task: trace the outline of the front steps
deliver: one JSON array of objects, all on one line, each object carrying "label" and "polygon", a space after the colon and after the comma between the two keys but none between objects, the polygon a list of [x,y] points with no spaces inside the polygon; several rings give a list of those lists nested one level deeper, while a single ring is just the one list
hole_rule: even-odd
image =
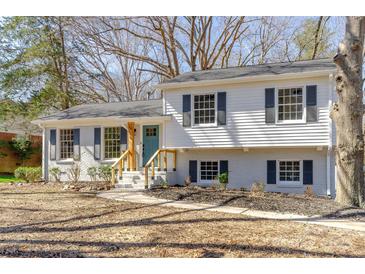
[{"label": "front steps", "polygon": [[[115,187],[127,190],[141,190],[145,189],[145,176],[143,171],[124,171],[123,174],[122,179],[118,177],[118,181]],[[153,180],[151,176],[151,171],[149,171],[149,181],[148,179],[149,188],[160,185],[162,181],[166,181],[166,178],[170,180],[171,176],[175,172],[157,171],[155,173],[155,177]]]}]

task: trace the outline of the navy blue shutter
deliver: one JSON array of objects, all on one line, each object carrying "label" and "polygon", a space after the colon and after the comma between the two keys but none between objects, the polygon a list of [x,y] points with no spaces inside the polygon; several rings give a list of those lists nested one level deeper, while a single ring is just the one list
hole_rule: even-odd
[{"label": "navy blue shutter", "polygon": [[96,160],[100,160],[101,158],[101,128],[94,128],[94,159]]},{"label": "navy blue shutter", "polygon": [[267,163],[267,184],[276,184],[276,161],[274,160],[268,160]]},{"label": "navy blue shutter", "polygon": [[183,127],[190,127],[191,125],[191,95],[183,95]]},{"label": "navy blue shutter", "polygon": [[309,85],[311,86],[306,86],[306,110],[307,108],[306,114],[306,118],[307,122],[315,122],[318,120],[317,107],[317,86],[315,85]]},{"label": "navy blue shutter", "polygon": [[268,123],[275,123],[275,88],[266,88],[265,91],[265,122]]},{"label": "navy blue shutter", "polygon": [[198,174],[197,175],[198,169],[197,164],[197,160],[190,160],[189,163],[189,175],[191,179],[191,182],[195,183],[197,182],[197,178]]},{"label": "navy blue shutter", "polygon": [[78,129],[73,129],[73,145],[74,143],[73,151],[74,149],[73,157],[76,161],[80,160],[80,129],[76,128]]},{"label": "navy blue shutter", "polygon": [[57,136],[56,138],[57,132],[56,134],[56,129],[51,129],[50,132],[50,160],[56,160],[56,144]]},{"label": "navy blue shutter", "polygon": [[123,127],[121,127],[120,130],[120,141],[121,151],[123,151],[127,149],[127,142],[128,144],[127,138],[127,134],[128,136],[127,130]]},{"label": "navy blue shutter", "polygon": [[221,160],[219,163],[220,166],[219,167],[220,174],[227,172],[228,174],[228,160]]},{"label": "navy blue shutter", "polygon": [[218,92],[218,103],[217,101],[218,114],[217,121],[218,125],[226,125],[226,92]]},{"label": "navy blue shutter", "polygon": [[303,160],[303,184],[306,185],[312,185],[313,183],[313,161],[311,160]]}]

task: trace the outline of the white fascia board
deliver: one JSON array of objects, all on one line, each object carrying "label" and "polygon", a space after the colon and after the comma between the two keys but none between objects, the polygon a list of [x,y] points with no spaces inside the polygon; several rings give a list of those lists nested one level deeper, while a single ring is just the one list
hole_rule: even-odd
[{"label": "white fascia board", "polygon": [[41,126],[45,127],[56,126],[89,126],[96,125],[113,124],[117,124],[131,122],[143,123],[144,122],[148,123],[153,122],[171,121],[171,116],[166,116],[144,117],[134,117],[136,118],[130,117],[131,118],[125,117],[120,117],[114,116],[112,117],[85,118],[66,119],[60,120],[35,120],[31,123]]},{"label": "white fascia board", "polygon": [[250,76],[234,78],[226,79],[208,80],[196,81],[173,83],[163,83],[155,85],[154,87],[159,90],[164,89],[182,88],[191,87],[198,87],[216,85],[230,84],[245,83],[263,81],[281,80],[301,78],[328,76],[330,74],[336,72],[335,68],[330,70],[324,70],[307,72],[293,73],[289,73],[274,75],[266,75]]},{"label": "white fascia board", "polygon": [[276,148],[291,148],[295,149],[300,148],[311,148],[316,149],[319,147],[327,148],[329,144],[325,143],[320,143],[322,144],[307,144],[293,145],[271,144],[261,144],[245,146],[216,146],[218,147],[212,146],[209,147],[205,146],[200,146],[190,147],[184,146],[186,147],[165,146],[164,148],[169,149],[174,149],[193,150],[222,150],[233,149],[231,150],[237,149],[241,150],[247,148],[253,149],[255,148],[259,149]]}]

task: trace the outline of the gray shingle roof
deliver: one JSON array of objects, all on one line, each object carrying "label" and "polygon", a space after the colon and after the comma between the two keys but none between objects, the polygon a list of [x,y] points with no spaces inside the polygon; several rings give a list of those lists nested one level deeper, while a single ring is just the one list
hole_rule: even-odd
[{"label": "gray shingle roof", "polygon": [[319,59],[313,60],[279,63],[272,63],[260,65],[256,65],[241,67],[236,67],[221,69],[217,69],[198,71],[185,73],[174,78],[164,81],[163,84],[191,82],[215,80],[224,79],[230,79],[254,76],[269,75],[276,75],[290,73],[295,73],[326,70],[336,69],[335,65],[331,59]]},{"label": "gray shingle roof", "polygon": [[124,117],[128,118],[145,117],[150,117],[163,116],[162,100],[150,100],[146,101],[121,102],[113,103],[85,104],[72,107],[66,110],[53,114],[46,116],[40,118],[40,120],[61,120],[81,118],[92,118],[115,117]]}]

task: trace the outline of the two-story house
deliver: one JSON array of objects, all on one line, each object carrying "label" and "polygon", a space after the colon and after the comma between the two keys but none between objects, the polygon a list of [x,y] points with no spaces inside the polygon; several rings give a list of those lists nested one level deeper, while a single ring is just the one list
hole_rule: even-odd
[{"label": "two-story house", "polygon": [[80,105],[56,114],[41,118],[34,122],[43,128],[43,166],[45,180],[49,179],[49,169],[57,166],[64,171],[63,179],[67,180],[66,172],[75,162],[81,166],[81,180],[89,180],[87,173],[89,167],[109,164],[113,166],[113,180],[122,187],[145,188],[166,179],[171,184],[183,184],[187,178],[199,185],[208,186],[215,182],[220,173],[229,172],[229,188],[249,188],[255,180],[265,182],[267,191],[302,193],[308,185],[319,195],[335,195],[335,164],[332,146],[335,140],[334,126],[329,116],[329,110],[335,97],[335,85],[334,81],[335,65],[328,59],[286,63],[278,63],[213,70],[188,72],[156,86],[162,93],[162,100]]}]

